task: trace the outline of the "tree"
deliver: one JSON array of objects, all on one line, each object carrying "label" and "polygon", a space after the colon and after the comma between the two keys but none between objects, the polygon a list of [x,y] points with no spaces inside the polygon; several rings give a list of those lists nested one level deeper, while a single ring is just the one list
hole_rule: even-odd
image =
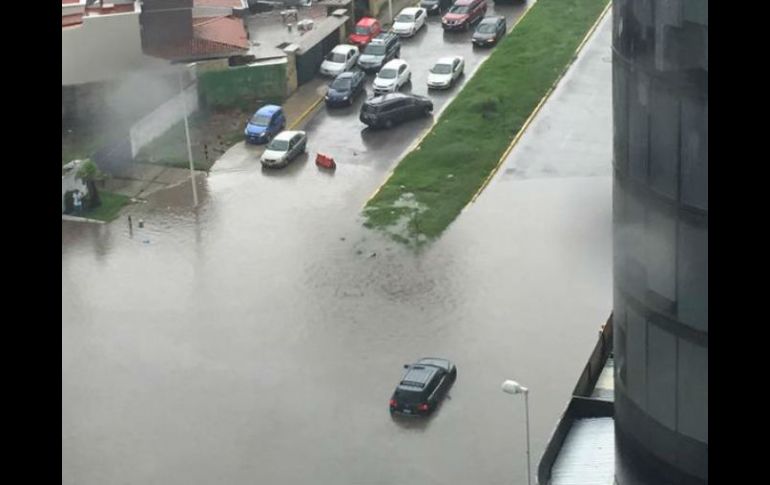
[{"label": "tree", "polygon": [[96,181],[103,180],[105,176],[91,159],[85,159],[80,165],[76,176],[85,183],[88,188],[90,207],[98,207],[101,203],[96,184]]}]

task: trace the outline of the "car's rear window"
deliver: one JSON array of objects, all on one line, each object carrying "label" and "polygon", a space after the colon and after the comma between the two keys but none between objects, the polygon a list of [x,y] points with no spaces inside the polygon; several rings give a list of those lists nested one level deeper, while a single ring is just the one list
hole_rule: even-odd
[{"label": "car's rear window", "polygon": [[421,402],[421,391],[416,389],[413,391],[402,389],[397,389],[395,395],[395,399],[400,403],[412,404]]},{"label": "car's rear window", "polygon": [[364,104],[362,108],[362,111],[366,113],[377,113],[379,109],[379,107],[368,104]]}]

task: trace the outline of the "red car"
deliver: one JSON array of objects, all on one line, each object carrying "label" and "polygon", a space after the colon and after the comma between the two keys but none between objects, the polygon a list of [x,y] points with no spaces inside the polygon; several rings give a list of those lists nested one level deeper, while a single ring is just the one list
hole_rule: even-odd
[{"label": "red car", "polygon": [[457,0],[449,10],[442,18],[442,28],[445,30],[468,30],[472,24],[482,19],[487,10],[487,5],[486,0]]},{"label": "red car", "polygon": [[380,23],[377,19],[370,17],[363,17],[356,24],[354,32],[349,35],[348,39],[351,44],[359,46],[361,48],[365,47],[374,37],[381,33],[382,29]]}]

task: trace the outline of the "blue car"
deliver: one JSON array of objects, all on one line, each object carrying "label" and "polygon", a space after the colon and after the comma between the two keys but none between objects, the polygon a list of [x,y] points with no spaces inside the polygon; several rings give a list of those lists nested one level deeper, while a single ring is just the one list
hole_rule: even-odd
[{"label": "blue car", "polygon": [[265,105],[256,112],[249,121],[245,129],[244,133],[247,143],[266,143],[285,128],[286,120],[282,108],[276,105]]},{"label": "blue car", "polygon": [[352,71],[347,71],[339,74],[329,86],[325,99],[326,105],[330,107],[342,105],[350,106],[354,103],[354,99],[360,94],[364,92],[364,87],[365,73],[359,69]]}]

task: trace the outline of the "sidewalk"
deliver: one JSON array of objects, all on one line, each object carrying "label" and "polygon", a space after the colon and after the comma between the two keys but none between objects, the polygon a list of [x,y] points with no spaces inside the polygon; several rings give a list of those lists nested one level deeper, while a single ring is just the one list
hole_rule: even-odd
[{"label": "sidewalk", "polygon": [[[282,105],[287,119],[286,129],[292,130],[301,128],[323,101],[329,80],[318,76],[299,87]],[[253,166],[264,150],[265,145],[246,145],[242,140],[229,148],[219,159],[215,161],[210,171],[214,173],[228,171],[236,171],[245,170]]]}]

